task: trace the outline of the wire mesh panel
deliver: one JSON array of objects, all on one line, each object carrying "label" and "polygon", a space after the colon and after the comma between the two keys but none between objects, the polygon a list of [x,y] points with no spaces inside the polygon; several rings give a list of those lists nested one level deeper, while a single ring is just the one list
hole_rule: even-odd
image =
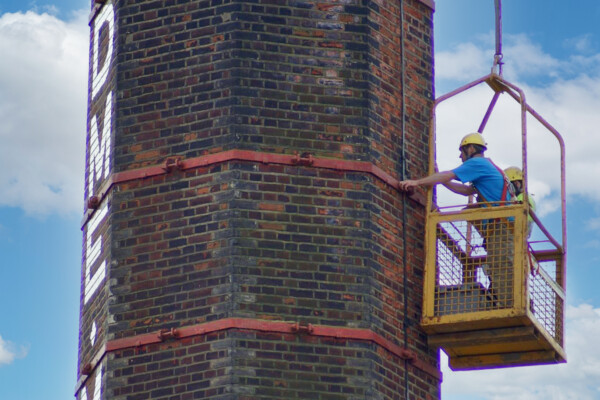
[{"label": "wire mesh panel", "polygon": [[563,346],[563,322],[564,296],[562,290],[558,288],[551,276],[555,276],[556,266],[556,261],[538,261],[532,253],[528,253],[528,259],[530,267],[530,272],[528,281],[529,309],[539,323],[547,332],[559,345]]},{"label": "wire mesh panel", "polygon": [[461,220],[438,222],[436,229],[436,286],[434,308],[434,315],[446,315],[513,307],[514,224],[510,218]]}]

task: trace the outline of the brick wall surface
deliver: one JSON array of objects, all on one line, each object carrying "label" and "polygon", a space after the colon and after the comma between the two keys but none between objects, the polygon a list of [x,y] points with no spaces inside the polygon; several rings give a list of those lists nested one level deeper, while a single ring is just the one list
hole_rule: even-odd
[{"label": "brick wall surface", "polygon": [[[363,172],[234,160],[114,184],[103,199],[111,206],[105,223],[108,260],[106,286],[88,306],[83,301],[80,340],[80,388],[76,398],[145,399],[438,399],[440,380],[371,339],[321,337],[305,333],[260,332],[250,329],[230,329],[107,351],[98,362],[99,346],[86,344],[92,321],[99,321],[100,341],[117,341],[166,329],[187,327],[228,318],[298,322],[371,331],[393,345],[413,351],[427,365],[438,367],[437,351],[428,348],[425,334],[420,329],[423,272],[424,208],[372,174]],[[236,148],[275,154],[309,153],[316,157],[370,162],[397,179],[424,174],[427,165],[429,116],[433,97],[432,5],[418,0],[341,0],[319,1],[276,0],[115,0],[114,68],[115,73],[111,155],[112,174],[158,165],[175,156],[185,160]],[[89,376],[81,372],[87,362],[96,368]],[[102,112],[92,100],[90,116]],[[97,185],[86,193],[100,193]]]},{"label": "brick wall surface", "polygon": [[[112,363],[117,366],[110,381],[114,398],[140,399],[170,398],[193,399],[203,398],[220,399],[325,399],[330,400],[403,398],[404,388],[404,362],[388,355],[370,343],[337,339],[323,339],[306,336],[251,332],[242,330],[206,335],[162,344],[115,352]],[[431,382],[427,383],[427,378],[411,375],[409,385],[412,398],[432,399]]]}]

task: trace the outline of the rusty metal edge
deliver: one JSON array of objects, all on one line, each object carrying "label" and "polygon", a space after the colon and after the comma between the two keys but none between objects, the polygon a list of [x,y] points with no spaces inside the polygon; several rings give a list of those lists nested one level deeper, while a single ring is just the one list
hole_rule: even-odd
[{"label": "rusty metal edge", "polygon": [[435,1],[433,0],[417,0],[421,3],[429,7],[433,11],[435,11]]}]

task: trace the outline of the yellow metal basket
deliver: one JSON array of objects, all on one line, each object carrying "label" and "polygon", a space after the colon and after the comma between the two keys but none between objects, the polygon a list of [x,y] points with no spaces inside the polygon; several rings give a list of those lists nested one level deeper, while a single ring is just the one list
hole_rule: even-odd
[{"label": "yellow metal basket", "polygon": [[527,207],[521,203],[507,206],[471,208],[451,211],[434,211],[429,214],[426,229],[426,263],[422,327],[429,335],[429,344],[441,347],[448,354],[451,368],[457,370],[565,362],[566,357],[563,347],[563,329],[565,294],[562,285],[562,248],[536,251],[527,243]]}]

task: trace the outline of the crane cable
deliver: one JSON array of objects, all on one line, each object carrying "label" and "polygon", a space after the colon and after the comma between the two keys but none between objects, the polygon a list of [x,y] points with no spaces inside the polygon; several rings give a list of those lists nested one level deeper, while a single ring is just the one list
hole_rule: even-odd
[{"label": "crane cable", "polygon": [[498,76],[502,76],[502,72],[504,62],[502,61],[503,57],[502,50],[502,25],[501,4],[501,0],[495,0],[495,32],[496,50],[493,63],[492,69],[492,73],[496,73],[496,68]]}]

